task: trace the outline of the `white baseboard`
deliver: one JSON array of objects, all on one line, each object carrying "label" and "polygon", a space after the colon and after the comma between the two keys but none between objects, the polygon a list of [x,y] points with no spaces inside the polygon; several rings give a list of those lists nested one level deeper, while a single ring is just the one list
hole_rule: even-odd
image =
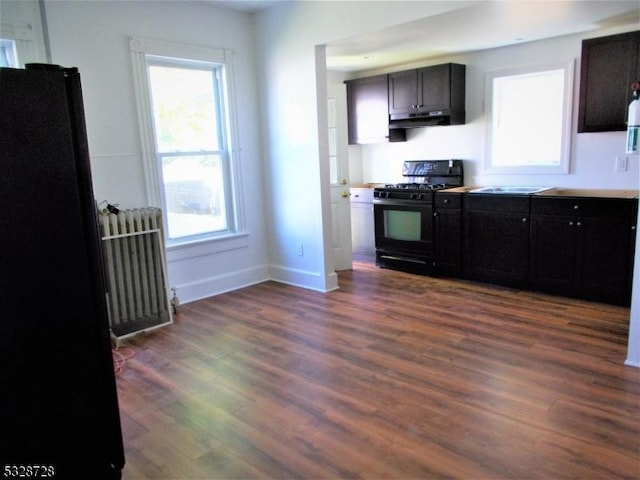
[{"label": "white baseboard", "polygon": [[232,272],[228,274],[211,277],[195,282],[179,285],[170,285],[176,289],[181,304],[187,303],[221,294],[270,280],[299,287],[322,292],[326,292],[338,289],[338,276],[334,271],[326,279],[317,273],[286,268],[263,265],[255,268]]},{"label": "white baseboard", "polygon": [[269,275],[271,280],[290,285],[296,286],[321,292],[326,292],[334,290],[338,288],[337,275],[334,271],[326,278],[316,272],[312,272],[276,266],[269,266]]},{"label": "white baseboard", "polygon": [[217,295],[242,288],[269,280],[268,271],[268,266],[265,265],[239,271],[235,271],[228,274],[211,277],[194,282],[180,285],[172,285],[177,291],[181,303],[187,303]]}]

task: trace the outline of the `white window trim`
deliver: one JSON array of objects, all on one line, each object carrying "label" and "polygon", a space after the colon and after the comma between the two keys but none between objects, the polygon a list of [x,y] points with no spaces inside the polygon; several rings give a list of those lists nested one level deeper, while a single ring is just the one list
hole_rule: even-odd
[{"label": "white window trim", "polygon": [[[155,142],[146,57],[148,55],[200,61],[224,64],[226,77],[222,90],[224,96],[225,108],[228,113],[227,135],[230,158],[229,162],[231,187],[234,200],[234,218],[232,222],[235,226],[235,232],[218,235],[195,237],[187,237],[173,241],[167,245],[167,249],[184,248],[191,250],[195,243],[218,242],[229,247],[222,250],[238,248],[247,244],[247,235],[240,175],[240,154],[235,104],[233,50],[178,43],[139,37],[130,37],[130,51],[137,113],[147,200],[150,206],[162,207],[162,196],[159,167],[155,155]],[[237,238],[241,244],[233,244],[233,238]],[[213,251],[221,251],[219,247],[213,247]]]},{"label": "white window trim", "polygon": [[[526,174],[533,175],[556,174],[568,174],[570,170],[573,92],[574,78],[574,59],[568,62],[558,63],[547,63],[543,64],[512,67],[488,72],[485,81],[485,109],[487,118],[486,131],[485,174],[504,174],[519,175]],[[498,77],[509,76],[546,71],[551,70],[564,70],[565,74],[564,83],[564,98],[562,128],[562,142],[560,166],[495,166],[491,164],[492,152],[493,94],[493,80]]]}]

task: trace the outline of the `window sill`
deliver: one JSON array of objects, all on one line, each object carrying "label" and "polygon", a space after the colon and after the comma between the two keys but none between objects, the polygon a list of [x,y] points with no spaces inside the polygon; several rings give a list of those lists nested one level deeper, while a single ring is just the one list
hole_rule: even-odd
[{"label": "window sill", "polygon": [[250,232],[240,232],[219,237],[171,244],[166,246],[167,258],[167,262],[175,261],[218,253],[248,247],[249,243],[248,239]]}]

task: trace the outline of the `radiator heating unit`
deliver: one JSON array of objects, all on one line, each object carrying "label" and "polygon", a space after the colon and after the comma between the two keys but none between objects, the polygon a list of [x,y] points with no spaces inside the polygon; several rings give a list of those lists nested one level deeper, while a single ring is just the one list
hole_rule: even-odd
[{"label": "radiator heating unit", "polygon": [[172,323],[172,312],[168,289],[162,225],[162,212],[160,208],[149,207],[136,209],[120,210],[117,214],[100,212],[100,221],[108,292],[107,297],[110,327],[114,336],[120,338]]}]

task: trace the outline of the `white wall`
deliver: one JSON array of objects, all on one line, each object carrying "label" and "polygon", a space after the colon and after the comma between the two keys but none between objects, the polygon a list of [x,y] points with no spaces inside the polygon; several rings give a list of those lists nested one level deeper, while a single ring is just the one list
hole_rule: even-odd
[{"label": "white wall", "polygon": [[242,185],[248,230],[242,246],[230,241],[181,249],[173,249],[168,252],[169,284],[177,288],[182,302],[204,297],[266,279],[268,274],[268,257],[262,201],[263,195],[263,171],[260,145],[256,62],[252,21],[249,15],[196,2],[152,1],[84,1],[45,1],[53,63],[78,67],[81,74],[95,193],[98,201],[107,200],[125,209],[148,205],[144,179],[129,50],[129,35],[183,43],[232,49],[235,53],[234,64],[237,97]]},{"label": "white wall", "polygon": [[[264,143],[266,147],[269,183],[266,190],[271,240],[271,275],[278,280],[321,290],[330,290],[338,286],[332,264],[330,220],[329,202],[321,200],[329,197],[329,185],[322,180],[329,178],[328,157],[320,153],[328,151],[325,119],[326,115],[326,64],[323,57],[324,50],[315,48],[331,41],[460,7],[461,2],[351,2],[304,1],[300,2],[282,2],[259,13],[256,18],[263,104]],[[304,256],[297,256],[295,246],[300,243],[304,245]]]}]

